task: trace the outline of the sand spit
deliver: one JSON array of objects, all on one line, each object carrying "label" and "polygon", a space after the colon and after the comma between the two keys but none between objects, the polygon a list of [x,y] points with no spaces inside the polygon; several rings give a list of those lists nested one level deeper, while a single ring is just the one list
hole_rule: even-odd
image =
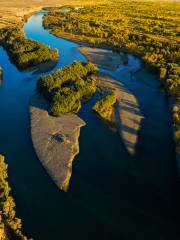
[{"label": "sand spit", "polygon": [[81,47],[77,49],[90,61],[97,65],[98,67],[107,69],[113,71],[114,71],[120,66],[118,65],[124,64],[128,61],[127,56],[126,54],[113,52],[110,50],[103,49],[97,48],[85,47]]},{"label": "sand spit", "polygon": [[37,94],[32,97],[30,103],[31,127],[31,133],[33,145],[39,159],[48,173],[59,188],[64,191],[67,191],[72,172],[72,163],[74,158],[79,152],[79,145],[78,140],[80,133],[80,128],[86,123],[75,114],[66,114],[59,117],[53,117],[49,115],[47,111],[48,107],[48,103],[41,95]]},{"label": "sand spit", "polygon": [[117,102],[114,109],[113,119],[113,123],[114,121],[118,131],[121,136],[125,146],[127,150],[131,155],[135,154],[136,145],[138,140],[138,133],[140,129],[141,123],[142,118],[143,118],[140,112],[140,108],[137,100],[135,96],[120,82],[107,75],[98,72],[97,76],[99,88],[104,92],[114,91],[116,94],[117,98]]}]

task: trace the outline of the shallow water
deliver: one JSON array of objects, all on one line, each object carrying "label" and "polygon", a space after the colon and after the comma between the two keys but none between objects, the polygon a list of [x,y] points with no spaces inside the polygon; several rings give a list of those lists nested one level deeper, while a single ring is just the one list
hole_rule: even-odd
[{"label": "shallow water", "polygon": [[[120,66],[117,71],[111,72],[101,69],[101,71],[106,72],[120,80],[137,96],[142,112],[145,117],[142,123],[142,129],[139,135],[139,142],[137,146],[137,154],[133,157],[129,156],[119,136],[110,131],[107,126],[98,119],[91,109],[92,105],[96,101],[97,95],[82,108],[79,114],[88,124],[81,129],[80,144],[80,153],[76,158],[73,165],[73,174],[71,179],[69,191],[65,193],[61,192],[51,180],[42,167],[33,149],[30,134],[30,127],[28,106],[30,96],[34,95],[36,83],[39,75],[34,72],[21,72],[9,61],[6,51],[0,48],[0,64],[4,70],[4,79],[0,91],[0,153],[4,154],[9,165],[9,178],[18,213],[22,218],[25,233],[36,240],[73,239],[121,239],[156,240],[176,239],[176,220],[175,216],[176,206],[176,182],[177,178],[172,131],[170,127],[170,117],[164,93],[159,90],[157,78],[145,70],[135,73],[137,69],[142,68],[139,60],[133,56],[128,55],[128,64]],[[59,49],[60,58],[54,70],[70,64],[76,60],[86,61],[77,48],[77,44],[55,37],[42,27],[42,20],[43,12],[31,16],[23,29],[28,37]]]}]

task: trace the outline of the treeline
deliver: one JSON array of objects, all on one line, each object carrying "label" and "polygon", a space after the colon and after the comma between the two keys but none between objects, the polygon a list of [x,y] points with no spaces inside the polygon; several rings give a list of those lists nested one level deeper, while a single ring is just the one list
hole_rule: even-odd
[{"label": "treeline", "polygon": [[[177,2],[152,2],[115,0],[115,1],[108,4],[89,6],[77,9],[73,7],[70,12],[62,13],[59,8],[48,11],[50,12],[44,16],[44,26],[52,30],[52,33],[58,36],[65,36],[82,42],[86,42],[92,46],[107,47],[117,51],[125,51],[140,55],[144,62],[155,71],[159,73],[160,78],[168,93],[176,99],[176,105],[175,107],[180,109],[180,68],[179,64],[180,60],[180,37],[179,30],[180,4]],[[176,111],[176,116],[180,113],[180,111]],[[177,125],[177,117],[174,121]]]},{"label": "treeline", "polygon": [[10,188],[7,179],[8,176],[7,171],[7,164],[5,164],[4,158],[1,154],[0,157],[0,239],[5,240],[27,240],[27,237],[23,235],[22,230],[22,226],[21,219],[17,218],[16,216],[15,207],[15,203],[13,198],[10,194]]},{"label": "treeline", "polygon": [[45,76],[40,78],[37,84],[37,88],[39,92],[43,93],[43,94],[50,102],[50,113],[55,116],[66,113],[71,112],[78,112],[81,107],[82,102],[88,99],[95,93],[96,89],[96,79],[92,76],[97,70],[95,66],[91,63],[74,62],[74,63],[67,67],[62,70],[57,70],[56,73]]},{"label": "treeline", "polygon": [[0,43],[7,51],[12,61],[17,67],[21,69],[25,69],[33,67],[45,62],[57,60],[58,56],[58,50],[56,49],[51,49],[47,46],[41,43],[39,43],[33,40],[29,39],[26,38],[22,29],[21,26],[16,26],[18,27],[14,27],[7,29],[1,29],[0,32]]}]

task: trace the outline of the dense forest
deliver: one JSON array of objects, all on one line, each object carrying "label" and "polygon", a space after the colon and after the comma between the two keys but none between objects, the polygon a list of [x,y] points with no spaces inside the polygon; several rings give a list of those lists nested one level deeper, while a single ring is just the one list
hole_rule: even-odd
[{"label": "dense forest", "polygon": [[54,35],[71,39],[94,46],[105,47],[110,48],[116,51],[127,51],[139,55],[148,66],[159,74],[162,84],[170,95],[176,100],[176,105],[173,111],[174,121],[176,125],[180,124],[180,109],[179,105],[180,103],[180,68],[179,64],[180,58],[180,4],[177,2],[148,2],[116,0],[112,3],[106,4],[87,6],[80,8],[72,7],[68,7],[56,8],[52,8],[44,17],[44,26],[52,31]]},{"label": "dense forest", "polygon": [[43,93],[43,94],[50,102],[50,113],[55,116],[66,113],[71,112],[78,112],[81,107],[82,102],[88,99],[95,93],[96,89],[96,79],[92,76],[97,70],[95,66],[91,63],[74,62],[74,63],[67,67],[62,70],[58,70],[53,74],[48,75],[40,78],[37,84],[37,88],[39,92]]},{"label": "dense forest", "polygon": [[27,240],[27,237],[23,235],[22,231],[21,230],[22,224],[20,219],[16,217],[15,207],[15,203],[14,200],[10,194],[10,188],[7,179],[7,164],[5,164],[4,158],[1,154],[0,157],[0,239],[5,240]]},{"label": "dense forest", "polygon": [[52,50],[47,46],[43,44],[30,39],[27,39],[24,34],[21,27],[17,26],[16,28],[14,27],[7,29],[1,29],[0,32],[0,43],[7,51],[11,59],[15,65],[21,69],[24,69],[33,67],[45,62],[50,61],[55,61],[58,57],[58,50],[56,49],[52,49]]}]

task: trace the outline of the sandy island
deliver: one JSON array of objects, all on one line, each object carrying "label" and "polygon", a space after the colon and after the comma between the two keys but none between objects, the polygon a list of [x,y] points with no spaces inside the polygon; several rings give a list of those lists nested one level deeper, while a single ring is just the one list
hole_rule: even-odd
[{"label": "sandy island", "polygon": [[112,119],[112,123],[116,126],[117,130],[121,136],[124,144],[127,150],[131,155],[135,154],[136,145],[138,140],[138,133],[140,129],[141,124],[142,116],[140,112],[140,108],[137,100],[135,96],[120,82],[116,80],[111,77],[101,73],[98,73],[97,76],[99,88],[104,92],[108,92],[111,91],[115,92],[115,93],[117,97],[117,102],[114,108],[114,114],[112,114],[113,118]]},{"label": "sandy island", "polygon": [[101,49],[97,48],[85,47],[79,47],[78,50],[90,61],[97,65],[98,67],[107,69],[113,71],[115,71],[119,66],[119,65],[127,63],[128,60],[127,55],[122,53],[122,54],[114,52],[113,52],[110,50]]},{"label": "sandy island", "polygon": [[67,191],[72,172],[72,163],[74,158],[79,152],[79,145],[78,140],[80,133],[80,128],[86,123],[75,114],[66,114],[59,117],[53,117],[49,115],[47,111],[48,107],[48,102],[39,94],[32,96],[30,103],[31,127],[31,133],[33,145],[39,159],[53,180],[60,189],[64,191]]}]

